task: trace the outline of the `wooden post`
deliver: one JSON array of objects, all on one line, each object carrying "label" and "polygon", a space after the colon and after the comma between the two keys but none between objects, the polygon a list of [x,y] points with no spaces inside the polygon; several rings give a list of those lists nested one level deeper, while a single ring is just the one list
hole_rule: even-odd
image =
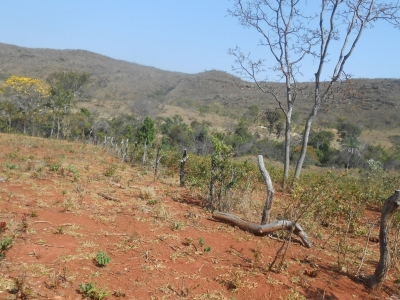
[{"label": "wooden post", "polygon": [[258,158],[258,165],[261,173],[265,181],[267,189],[267,195],[263,210],[261,221],[261,225],[264,225],[270,222],[270,211],[272,206],[272,202],[274,194],[274,190],[272,185],[272,181],[264,165],[263,159],[263,155],[259,155]]},{"label": "wooden post", "polygon": [[136,152],[138,148],[138,142],[135,142],[134,146],[134,150],[133,148],[130,159],[130,163],[133,164],[134,160],[134,157]]},{"label": "wooden post", "polygon": [[209,202],[207,206],[208,206],[207,208],[211,210],[213,208],[214,200],[214,187],[215,175],[217,164],[216,159],[213,154],[211,161],[211,172],[210,176],[209,193]]},{"label": "wooden post", "polygon": [[184,182],[185,168],[184,170],[185,164],[188,158],[187,154],[187,150],[185,148],[184,151],[180,165],[180,186],[184,186]]},{"label": "wooden post", "polygon": [[375,290],[379,290],[382,286],[384,281],[387,276],[390,264],[389,234],[390,227],[392,218],[395,212],[400,205],[400,190],[396,190],[394,194],[386,200],[382,209],[380,228],[379,236],[380,250],[380,259],[375,271],[374,275],[369,278],[369,287]]},{"label": "wooden post", "polygon": [[159,162],[161,158],[160,156],[161,144],[161,142],[158,146],[157,151],[155,165],[155,176],[157,176]]},{"label": "wooden post", "polygon": [[144,144],[144,149],[142,161],[142,165],[144,165],[146,160],[147,143],[147,138],[146,137]]}]

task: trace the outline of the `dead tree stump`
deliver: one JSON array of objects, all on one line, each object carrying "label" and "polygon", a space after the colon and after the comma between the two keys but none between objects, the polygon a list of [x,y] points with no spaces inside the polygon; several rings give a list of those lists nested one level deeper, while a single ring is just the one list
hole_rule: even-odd
[{"label": "dead tree stump", "polygon": [[387,276],[390,264],[389,234],[390,229],[391,221],[395,212],[400,205],[400,190],[396,190],[394,194],[386,200],[382,209],[381,218],[379,237],[380,249],[380,258],[374,274],[370,277],[368,283],[369,287],[375,290],[379,290],[382,286],[384,281]]},{"label": "dead tree stump", "polygon": [[274,191],[271,178],[270,178],[269,174],[264,166],[263,157],[264,156],[260,155],[258,157],[258,165],[261,173],[265,181],[267,189],[267,195],[263,210],[261,221],[261,225],[264,225],[270,222],[270,211],[272,206],[272,202],[274,195]]}]

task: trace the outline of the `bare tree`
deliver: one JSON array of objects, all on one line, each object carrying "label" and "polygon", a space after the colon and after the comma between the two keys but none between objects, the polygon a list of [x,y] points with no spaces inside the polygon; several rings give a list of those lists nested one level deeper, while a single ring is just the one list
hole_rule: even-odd
[{"label": "bare tree", "polygon": [[252,80],[263,93],[270,95],[284,115],[286,120],[285,135],[284,169],[283,182],[285,183],[289,176],[291,119],[294,104],[300,90],[296,77],[298,73],[301,61],[311,51],[314,41],[305,24],[308,18],[301,12],[299,6],[300,0],[293,0],[289,1],[279,0],[272,1],[264,0],[255,0],[249,1],[235,0],[234,8],[227,11],[233,16],[238,18],[240,24],[245,27],[254,29],[261,34],[260,46],[265,46],[272,55],[274,61],[269,69],[285,82],[285,88],[284,97],[282,97],[276,87],[268,83],[267,78],[263,79],[257,77],[264,73],[264,64],[265,60],[261,59],[256,60],[252,60],[249,55],[245,55],[240,48],[230,49],[229,53],[237,58],[235,61],[239,68],[233,69],[246,78]]},{"label": "bare tree", "polygon": [[[265,59],[253,60],[250,56],[243,53],[240,48],[230,49],[229,53],[235,56],[236,70],[244,78],[255,82],[260,91],[270,96],[284,114],[286,119],[285,136],[284,173],[283,183],[288,179],[289,171],[291,119],[295,102],[306,88],[301,89],[297,81],[301,75],[301,65],[308,54],[317,61],[317,69],[315,75],[314,98],[314,104],[307,119],[302,139],[302,149],[296,168],[295,177],[299,179],[306,154],[309,135],[313,121],[321,105],[333,99],[333,95],[349,77],[344,71],[344,66],[353,52],[364,30],[378,21],[386,21],[399,27],[399,2],[390,3],[386,1],[366,0],[321,0],[321,5],[318,13],[313,13],[315,2],[299,0],[234,0],[233,10],[227,10],[230,14],[238,19],[240,24],[246,28],[255,29],[261,36],[259,45],[264,46],[272,56],[273,61],[269,63],[268,70],[277,75],[278,79],[285,82],[285,89],[283,93],[263,79],[259,79],[265,72]],[[340,50],[337,54],[337,60],[327,82],[321,81],[322,71],[331,57],[335,57],[333,42],[339,45]],[[307,14],[302,12],[301,8],[311,12]]]},{"label": "bare tree", "polygon": [[[378,21],[386,21],[398,27],[400,24],[399,13],[400,7],[398,1],[393,3],[387,3],[387,1],[363,0],[321,0],[321,8],[319,14],[319,28],[314,31],[314,39],[318,39],[318,43],[319,49],[316,54],[318,64],[318,68],[315,74],[315,82],[314,103],[305,125],[302,141],[302,149],[297,164],[295,174],[295,178],[299,179],[306,154],[308,141],[311,128],[314,119],[321,105],[327,102],[331,99],[335,85],[340,85],[342,80],[347,80],[348,78],[344,71],[344,66],[352,54],[359,41],[361,36],[366,28],[372,28],[374,23]],[[325,82],[321,82],[321,77],[322,71],[328,60],[328,55],[332,56],[337,54],[337,60],[331,73],[330,81]],[[338,53],[333,53],[332,45],[334,41],[339,42],[340,50]]]}]

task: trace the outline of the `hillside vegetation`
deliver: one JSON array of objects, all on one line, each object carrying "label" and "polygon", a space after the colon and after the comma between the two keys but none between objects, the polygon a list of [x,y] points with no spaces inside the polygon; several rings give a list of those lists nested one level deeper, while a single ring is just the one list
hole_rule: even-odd
[{"label": "hillside vegetation", "polygon": [[[399,87],[399,79],[356,80],[347,82],[345,98],[335,93],[337,100],[321,114],[307,144],[306,168],[299,179],[281,182],[283,149],[282,133],[284,126],[281,113],[251,84],[226,73],[213,70],[193,75],[163,71],[112,59],[84,51],[31,49],[0,44],[2,65],[0,88],[0,206],[0,279],[0,292],[8,293],[10,299],[34,299],[38,296],[72,298],[78,293],[89,299],[136,297],[140,299],[177,298],[205,299],[260,298],[283,299],[352,299],[357,297],[382,299],[384,292],[368,290],[368,275],[373,274],[379,255],[377,250],[380,210],[384,201],[400,187],[400,122],[394,116],[400,100],[394,95]],[[278,224],[274,232],[265,237],[256,237],[237,228],[217,222],[213,211],[232,214],[259,225],[261,213],[268,216],[268,225]],[[388,246],[392,259],[384,290],[390,296],[395,294],[398,274],[400,218],[397,211],[387,232],[391,241]],[[307,113],[307,83],[302,83],[305,91],[293,117],[295,129],[291,138],[290,161],[294,163],[299,155],[302,126]],[[305,245],[291,233],[298,234],[286,225],[292,221],[307,239]],[[267,193],[272,205],[265,204],[265,183],[268,171],[275,187],[275,196],[270,182]],[[261,175],[255,156],[265,157],[267,170]],[[283,86],[274,82],[278,92]]]},{"label": "hillside vegetation", "polygon": [[[99,112],[116,113],[126,110],[129,103],[147,101],[160,108],[155,112],[156,116],[162,111],[159,104],[178,106],[186,109],[234,117],[241,116],[244,110],[252,106],[258,106],[261,110],[276,108],[276,104],[266,96],[260,93],[255,86],[227,73],[215,70],[207,71],[197,74],[187,74],[175,72],[170,72],[129,62],[113,59],[97,54],[82,50],[31,49],[4,44],[0,44],[0,79],[4,80],[13,75],[45,79],[50,74],[56,71],[64,71],[87,72],[91,74],[91,83],[85,89],[85,99],[90,102]],[[320,126],[331,127],[340,118],[358,125],[363,129],[392,130],[400,126],[396,112],[400,104],[400,79],[354,79],[354,84],[352,88],[360,94],[358,99],[344,99],[322,110],[316,121]],[[300,126],[308,113],[312,97],[307,91],[302,98],[296,104],[295,110],[298,114],[295,123]]]}]

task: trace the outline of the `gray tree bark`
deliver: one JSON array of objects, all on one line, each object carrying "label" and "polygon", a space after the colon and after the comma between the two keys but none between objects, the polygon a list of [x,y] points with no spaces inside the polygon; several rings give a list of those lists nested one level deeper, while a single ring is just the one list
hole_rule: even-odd
[{"label": "gray tree bark", "polygon": [[281,220],[267,224],[261,225],[243,220],[234,215],[217,211],[213,211],[212,217],[217,220],[236,226],[242,230],[250,232],[258,236],[263,236],[269,233],[274,232],[280,230],[286,230],[290,231],[294,228],[293,233],[299,237],[307,248],[311,248],[312,244],[309,240],[307,234],[298,223],[294,223],[288,220]]},{"label": "gray tree bark", "polygon": [[380,251],[380,259],[375,271],[373,275],[369,279],[368,283],[370,288],[377,290],[381,289],[383,282],[386,279],[390,264],[389,233],[392,219],[395,212],[400,205],[400,190],[396,190],[394,194],[386,200],[384,205],[382,209],[380,229],[379,235]]},{"label": "gray tree bark", "polygon": [[265,181],[267,189],[267,197],[264,206],[261,221],[261,225],[264,225],[270,222],[270,210],[271,210],[274,193],[274,190],[272,185],[272,181],[265,167],[263,160],[263,156],[259,154],[258,159],[258,163],[260,171]]}]

